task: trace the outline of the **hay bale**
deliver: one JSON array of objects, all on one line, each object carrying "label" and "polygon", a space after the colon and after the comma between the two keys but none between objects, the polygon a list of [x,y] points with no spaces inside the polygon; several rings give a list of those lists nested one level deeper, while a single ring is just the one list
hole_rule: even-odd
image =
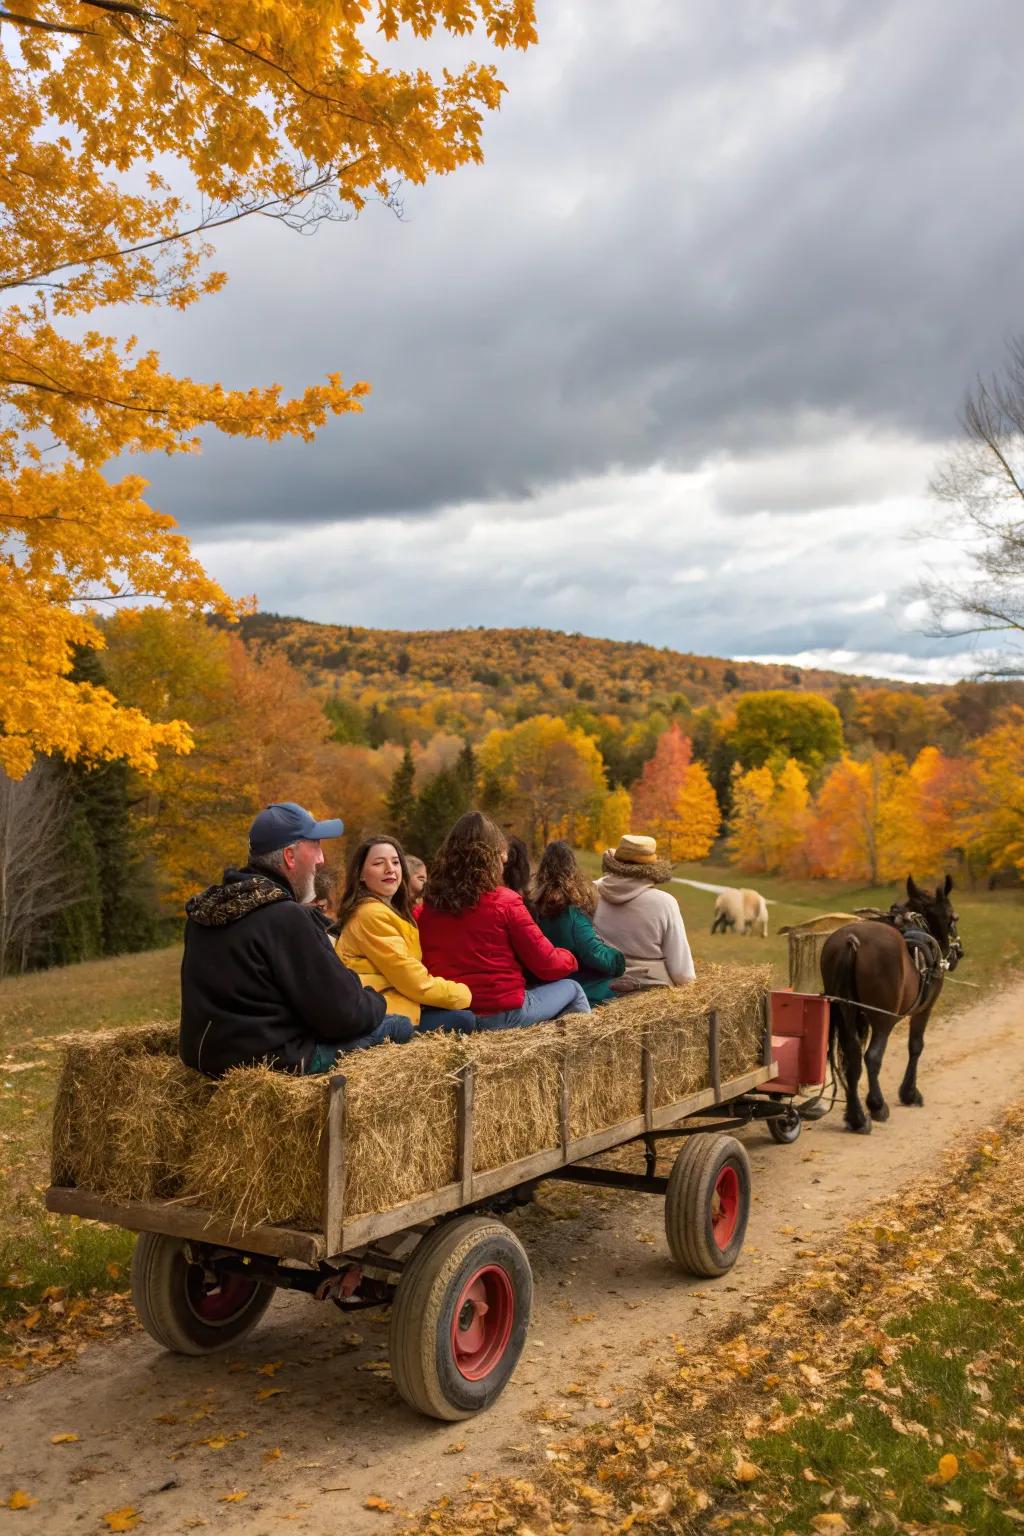
[{"label": "hay bale", "polygon": [[52,1152],[52,1182],[95,1191],[114,1201],[150,1200],[175,1196],[202,1112],[216,1085],[184,1065],[177,1056],[177,1027],[157,1024],[66,1037],[64,1061],[55,1101]]},{"label": "hay bale", "polygon": [[180,1190],[181,1198],[229,1221],[238,1231],[267,1222],[316,1227],[320,1226],[320,1183],[319,1146],[327,1113],[327,1079],[323,1077],[298,1077],[262,1066],[234,1068],[221,1079],[207,1104],[184,1168]]},{"label": "hay bale", "polygon": [[351,1055],[339,1066],[346,1076],[346,1177],[344,1209],[347,1217],[385,1210],[451,1183],[456,1177],[458,1069],[465,1060],[464,1042],[456,1036],[419,1036],[407,1046],[361,1052],[353,1071]]},{"label": "hay bale", "polygon": [[565,1020],[566,1064],[568,1075],[569,1134],[571,1138],[581,1138],[642,1113],[642,1031],[633,1019],[616,1004],[610,1004],[589,1015],[570,1016]]},{"label": "hay bale", "polygon": [[545,1024],[526,1029],[483,1033],[463,1038],[466,1058],[474,1063],[474,1171],[490,1170],[559,1144],[560,1071],[563,1036],[558,1024]]},{"label": "hay bale", "polygon": [[[234,1069],[223,1077],[204,1114],[201,1134],[195,1139],[182,1184],[182,1197],[230,1221],[237,1229],[268,1222],[318,1229],[322,1210],[320,1147],[327,1110],[328,1076],[301,1077],[259,1067]],[[451,1036],[419,1036],[404,1047],[386,1045],[348,1055],[337,1066],[346,1079],[346,1174],[344,1212],[347,1217],[383,1211],[455,1180],[457,1069],[465,1057],[462,1042]]]}]

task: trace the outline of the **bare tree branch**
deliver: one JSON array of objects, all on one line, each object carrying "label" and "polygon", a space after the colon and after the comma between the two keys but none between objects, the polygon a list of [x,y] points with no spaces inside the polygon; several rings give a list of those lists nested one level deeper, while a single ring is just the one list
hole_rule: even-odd
[{"label": "bare tree branch", "polygon": [[979,379],[965,401],[961,417],[963,438],[937,472],[931,484],[932,495],[950,510],[949,536],[970,540],[965,556],[968,572],[964,580],[943,580],[931,574],[918,583],[913,594],[928,604],[927,634],[942,638],[962,638],[974,635],[1008,636],[1009,644],[997,654],[987,653],[977,675],[989,677],[1019,676],[1024,669],[1024,650],[1015,638],[1024,636],[1024,336],[1008,343],[1008,359],[1001,373],[988,380]]}]

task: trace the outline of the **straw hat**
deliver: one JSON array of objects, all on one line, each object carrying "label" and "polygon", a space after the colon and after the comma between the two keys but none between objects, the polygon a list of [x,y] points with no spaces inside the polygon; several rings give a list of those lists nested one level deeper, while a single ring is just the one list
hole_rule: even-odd
[{"label": "straw hat", "polygon": [[646,881],[655,884],[663,883],[671,877],[671,860],[658,858],[656,840],[649,836],[629,834],[623,834],[615,850],[608,849],[603,853],[602,866],[606,872]]}]

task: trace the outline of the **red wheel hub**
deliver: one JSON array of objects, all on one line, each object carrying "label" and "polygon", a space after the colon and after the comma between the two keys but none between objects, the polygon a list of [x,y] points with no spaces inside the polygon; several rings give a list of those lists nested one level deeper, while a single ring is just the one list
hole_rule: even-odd
[{"label": "red wheel hub", "polygon": [[728,1162],[722,1168],[717,1177],[711,1198],[711,1223],[714,1240],[719,1249],[724,1251],[728,1248],[736,1229],[740,1212],[740,1183],[737,1170]]},{"label": "red wheel hub", "polygon": [[459,1296],[454,1311],[451,1334],[452,1350],[455,1366],[465,1379],[475,1381],[486,1377],[500,1361],[510,1341],[515,1313],[515,1299],[511,1280],[505,1270],[496,1265],[488,1265],[479,1269],[468,1279]]},{"label": "red wheel hub", "polygon": [[218,1283],[212,1283],[198,1265],[190,1265],[187,1278],[188,1300],[193,1313],[205,1323],[215,1326],[229,1321],[239,1315],[249,1305],[258,1286],[258,1282],[237,1274],[223,1275]]}]

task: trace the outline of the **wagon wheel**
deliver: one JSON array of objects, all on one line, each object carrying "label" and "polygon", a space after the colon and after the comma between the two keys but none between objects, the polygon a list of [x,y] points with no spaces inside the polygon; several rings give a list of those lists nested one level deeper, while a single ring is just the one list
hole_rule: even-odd
[{"label": "wagon wheel", "polygon": [[442,1420],[461,1420],[489,1406],[503,1389],[514,1371],[525,1342],[532,1301],[532,1276],[527,1256],[517,1238],[502,1223],[484,1217],[463,1216],[442,1224],[423,1239],[403,1271],[396,1290],[390,1326],[390,1364],[395,1385],[406,1401],[420,1412]]},{"label": "wagon wheel", "polygon": [[799,1138],[802,1128],[802,1120],[800,1114],[793,1105],[788,1105],[783,1113],[775,1115],[768,1119],[767,1124],[769,1132],[774,1141],[780,1144],[792,1144]]},{"label": "wagon wheel", "polygon": [[202,1265],[189,1261],[184,1240],[149,1232],[140,1234],[133,1253],[131,1269],[132,1299],[143,1327],[158,1344],[171,1351],[189,1355],[204,1355],[226,1348],[250,1331],[263,1315],[273,1298],[275,1287],[240,1274],[211,1275]]},{"label": "wagon wheel", "polygon": [[732,1136],[702,1133],[687,1139],[676,1158],[668,1183],[665,1199],[665,1228],[669,1247],[678,1266],[689,1274],[710,1278],[723,1274],[733,1266],[742,1247],[750,1208],[751,1180],[749,1161],[744,1147]]}]

